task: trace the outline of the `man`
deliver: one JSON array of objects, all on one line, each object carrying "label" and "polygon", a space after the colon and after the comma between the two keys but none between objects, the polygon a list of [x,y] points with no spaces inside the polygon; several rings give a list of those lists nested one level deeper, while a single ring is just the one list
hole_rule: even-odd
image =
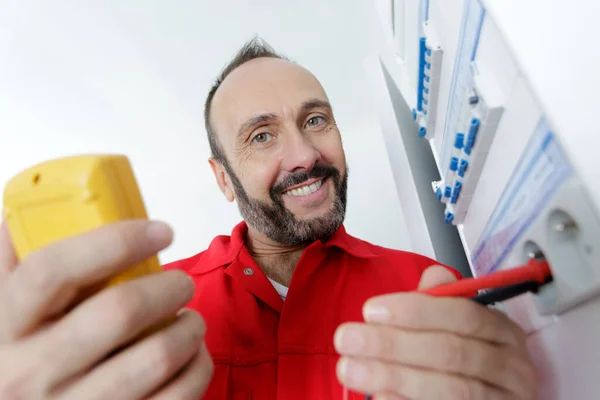
[{"label": "man", "polygon": [[216,369],[205,399],[241,398],[276,399],[341,399],[343,391],[338,381],[354,391],[392,398],[429,399],[532,399],[536,382],[524,343],[524,335],[506,317],[463,299],[433,299],[413,294],[395,294],[456,279],[449,269],[438,267],[425,271],[435,262],[419,255],[377,247],[348,235],[343,228],[348,174],[340,133],[324,89],[309,71],[275,53],[268,45],[256,39],[246,44],[228,65],[210,91],[205,106],[205,122],[212,153],[210,162],[218,185],[228,201],[236,200],[244,222],[235,227],[231,236],[217,237],[206,251],[166,267],[185,270],[196,282],[196,293],[189,306],[204,316],[208,329],[206,341]]},{"label": "man", "polygon": [[[18,264],[6,230],[0,231],[0,398],[103,399],[286,399],[342,399],[344,387],[351,390],[350,399],[363,399],[367,393],[378,399],[535,399],[536,373],[528,356],[523,332],[505,316],[464,299],[436,298],[409,292],[454,280],[458,274],[420,255],[378,247],[348,235],[343,228],[348,172],[340,136],[326,93],[312,73],[278,55],[263,42],[254,39],[241,49],[210,91],[205,108],[206,127],[213,155],[210,161],[218,186],[229,201],[236,200],[244,221],[234,228],[231,236],[217,236],[206,251],[166,266],[167,272],[146,277],[100,292],[67,312],[77,292],[168,246],[173,234],[163,223],[127,220],[49,246]],[[135,341],[139,334],[186,305],[173,324]]]}]

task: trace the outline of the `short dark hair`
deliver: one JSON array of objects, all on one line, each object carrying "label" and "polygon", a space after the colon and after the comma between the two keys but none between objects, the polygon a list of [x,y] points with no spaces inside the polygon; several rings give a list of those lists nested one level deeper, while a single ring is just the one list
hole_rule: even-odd
[{"label": "short dark hair", "polygon": [[241,49],[237,52],[233,58],[223,69],[208,93],[205,103],[204,112],[205,126],[211,151],[211,157],[223,164],[228,164],[225,155],[219,143],[214,130],[211,126],[210,121],[210,114],[212,101],[216,92],[226,77],[238,67],[254,59],[267,57],[280,59],[289,61],[289,59],[278,53],[267,43],[262,39],[258,37],[254,37],[243,45]]}]

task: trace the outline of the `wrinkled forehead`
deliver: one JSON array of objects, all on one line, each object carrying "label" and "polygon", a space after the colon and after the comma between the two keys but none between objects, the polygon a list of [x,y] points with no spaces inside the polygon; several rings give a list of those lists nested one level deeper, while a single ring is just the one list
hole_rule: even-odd
[{"label": "wrinkled forehead", "polygon": [[227,76],[215,94],[211,109],[211,125],[222,145],[227,148],[232,144],[239,129],[247,120],[262,114],[273,114],[282,119],[294,118],[296,113],[306,101],[317,99],[327,101],[326,93],[317,79],[306,69],[289,61],[273,58],[260,58],[248,62],[239,67]]}]

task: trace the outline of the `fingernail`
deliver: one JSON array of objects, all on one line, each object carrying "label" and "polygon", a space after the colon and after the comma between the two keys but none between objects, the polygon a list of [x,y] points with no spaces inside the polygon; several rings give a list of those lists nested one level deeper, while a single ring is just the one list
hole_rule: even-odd
[{"label": "fingernail", "polygon": [[335,334],[334,340],[334,344],[337,350],[341,353],[351,354],[355,354],[361,350],[364,346],[365,340],[363,335],[360,330],[353,327],[343,327],[338,330]]},{"label": "fingernail", "polygon": [[385,322],[389,321],[390,313],[386,306],[376,304],[367,304],[364,310],[363,315],[366,321],[371,322]]},{"label": "fingernail", "polygon": [[158,221],[151,221],[147,229],[146,233],[148,238],[153,242],[162,244],[171,240],[173,233],[172,229],[166,223]]},{"label": "fingernail", "polygon": [[344,384],[351,387],[361,386],[363,383],[367,381],[368,371],[366,367],[362,363],[346,358],[341,358],[338,365],[339,370],[339,374]]}]

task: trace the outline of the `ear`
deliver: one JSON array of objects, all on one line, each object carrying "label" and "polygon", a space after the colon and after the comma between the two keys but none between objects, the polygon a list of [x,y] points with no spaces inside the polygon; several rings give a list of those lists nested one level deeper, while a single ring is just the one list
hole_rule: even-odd
[{"label": "ear", "polygon": [[216,179],[218,186],[229,202],[232,202],[235,198],[233,187],[230,178],[222,164],[218,161],[213,158],[209,158],[209,163],[212,169]]}]

